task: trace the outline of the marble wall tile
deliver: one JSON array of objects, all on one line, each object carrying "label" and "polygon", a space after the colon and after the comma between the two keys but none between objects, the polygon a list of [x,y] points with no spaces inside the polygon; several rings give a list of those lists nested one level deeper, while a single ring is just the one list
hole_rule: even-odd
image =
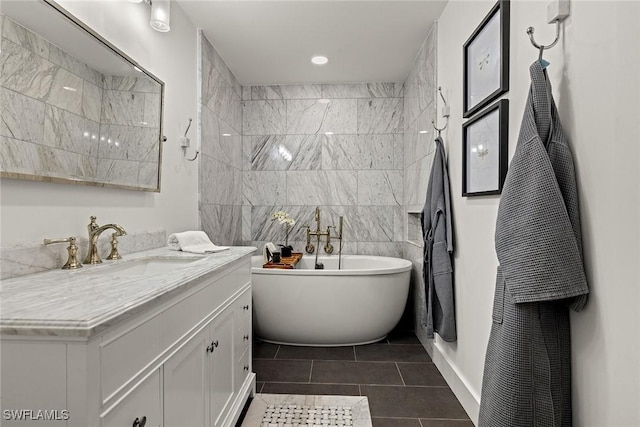
[{"label": "marble wall tile", "polygon": [[101,86],[103,74],[90,67],[56,46],[52,44],[50,46],[49,61],[92,83],[93,85]]},{"label": "marble wall tile", "polygon": [[251,170],[316,170],[321,168],[322,142],[323,136],[309,135],[267,135],[263,136],[250,137],[251,145]]},{"label": "marble wall tile", "polygon": [[[314,212],[315,206],[267,205],[255,205],[251,207],[251,224],[250,228],[252,241],[261,241],[284,242],[286,233],[286,229],[283,225],[276,221],[271,220],[272,214],[277,211],[286,211],[296,221],[289,235],[289,241],[301,241],[305,239],[306,235],[304,226],[308,225],[314,228]],[[322,221],[323,228],[330,223],[325,217]],[[262,248],[261,244],[258,248]],[[324,212],[328,211],[325,208]]]},{"label": "marble wall tile", "polygon": [[242,233],[242,205],[222,205],[200,204],[200,216],[202,224],[202,228],[215,245],[235,245],[241,243]]},{"label": "marble wall tile", "polygon": [[357,205],[383,205],[402,206],[403,176],[403,172],[394,170],[362,170],[357,172],[358,186],[358,190]]},{"label": "marble wall tile", "polygon": [[223,78],[222,74],[207,61],[203,61],[203,73],[208,73],[203,76],[202,93],[202,102],[221,119],[225,121],[239,131],[241,128],[241,120],[240,116],[241,104],[240,96],[236,93],[231,85]]},{"label": "marble wall tile", "polygon": [[433,161],[433,153],[425,157],[419,163],[415,163],[420,167],[413,169],[408,169],[404,171],[404,206],[418,206],[421,208],[424,204],[430,171],[430,168]]},{"label": "marble wall tile", "polygon": [[201,160],[200,185],[200,201],[205,204],[238,205],[242,205],[242,172],[235,168],[214,158],[203,156]]},{"label": "marble wall tile", "polygon": [[287,203],[293,205],[353,205],[357,204],[357,175],[356,171],[289,171],[287,174]]},{"label": "marble wall tile", "polygon": [[106,90],[124,91],[133,92],[153,93],[160,94],[161,90],[161,85],[152,79],[145,76],[136,77],[132,76],[119,76],[105,75],[101,77],[102,81],[102,87]]},{"label": "marble wall tile", "polygon": [[49,94],[47,98],[47,103],[66,110],[78,115],[82,115],[83,84],[83,80],[79,77],[62,68],[58,68],[54,75]]},{"label": "marble wall tile", "polygon": [[286,203],[286,172],[282,171],[245,171],[244,178],[243,192],[245,205],[273,205]]},{"label": "marble wall tile", "polygon": [[[42,143],[43,139],[43,126],[44,120],[45,104],[39,101],[16,92],[9,90],[0,87],[0,104],[2,107],[0,110],[0,135],[35,143]],[[27,116],[30,120],[24,120]]]},{"label": "marble wall tile", "polygon": [[38,150],[41,146],[40,145],[0,135],[0,170],[7,172],[33,174],[35,170],[40,170]]},{"label": "marble wall tile", "polygon": [[222,152],[220,141],[221,137],[220,133],[220,125],[218,117],[205,105],[201,105],[200,118],[201,140],[201,150],[202,154],[212,157],[223,157],[218,159],[229,163],[231,159],[228,153]]},{"label": "marble wall tile", "polygon": [[327,170],[339,169],[344,170],[379,169],[394,169],[398,152],[402,150],[402,134],[369,134],[367,135],[330,135],[322,137],[322,169]]},{"label": "marble wall tile", "polygon": [[316,100],[287,100],[286,108],[287,134],[315,134],[328,132],[339,133],[356,133],[357,129],[357,105],[356,100],[348,99],[334,99],[327,103],[321,103]]},{"label": "marble wall tile", "polygon": [[160,94],[148,93],[144,93],[144,107],[143,120],[140,125],[147,127],[158,129],[160,124],[161,114],[160,106],[161,104]]},{"label": "marble wall tile", "polygon": [[358,100],[357,111],[357,134],[374,133],[402,133],[404,125],[403,120],[403,102],[402,98],[386,98],[374,99],[362,99]]},{"label": "marble wall tile", "polygon": [[96,175],[98,180],[104,182],[115,184],[128,185],[133,182],[137,182],[138,178],[139,166],[139,162],[135,161],[106,159],[98,159]]},{"label": "marble wall tile", "polygon": [[[245,242],[251,242],[252,238],[251,237],[251,215],[252,207],[246,204],[242,206],[242,241]],[[244,244],[250,244],[246,243]]]},{"label": "marble wall tile", "polygon": [[265,101],[243,101],[243,127],[242,131],[243,135],[265,135],[284,134],[286,130],[286,121],[287,113],[285,101],[279,100],[269,100]]},{"label": "marble wall tile", "polygon": [[50,43],[38,35],[9,18],[4,18],[6,19],[2,27],[1,35],[14,43],[27,49],[43,58],[48,59],[49,57]]},{"label": "marble wall tile", "polygon": [[240,97],[242,96],[242,91],[241,86],[234,74],[228,67],[222,58],[204,35],[202,38],[202,57],[211,63],[214,68],[216,68],[226,81],[233,89],[236,94]]},{"label": "marble wall tile", "polygon": [[226,157],[229,164],[238,169],[242,170],[242,137],[239,132],[224,121],[220,119],[220,130],[221,134],[220,141],[220,149],[227,153]]},{"label": "marble wall tile", "polygon": [[10,89],[36,99],[45,100],[50,91],[54,76],[58,68],[56,65],[48,61],[26,49],[4,38],[2,40],[2,51],[3,61],[0,62],[0,86]]},{"label": "marble wall tile", "polygon": [[97,172],[97,164],[98,160],[96,156],[92,156],[78,155],[78,162],[77,177],[81,179],[90,180],[94,180]]},{"label": "marble wall tile", "polygon": [[322,208],[323,220],[323,224],[327,223],[338,224],[339,216],[344,216],[344,221],[343,236],[346,241],[353,242],[391,242],[393,238],[393,210],[385,206],[349,206],[331,207]]},{"label": "marble wall tile", "polygon": [[355,84],[322,84],[322,98],[403,98],[403,83],[357,83]]},{"label": "marble wall tile", "polygon": [[101,117],[102,99],[102,90],[101,88],[86,81],[83,82],[82,99],[82,108],[81,115],[82,115],[92,121],[99,122]]},{"label": "marble wall tile", "polygon": [[120,91],[104,90],[103,96],[101,122],[107,124],[115,124],[133,126],[140,126],[144,119],[144,94],[135,92]]},{"label": "marble wall tile", "polygon": [[252,137],[243,135],[241,138],[242,142],[242,170],[247,171],[252,169],[251,165],[251,161],[252,153],[251,155],[252,145]]},{"label": "marble wall tile", "polygon": [[389,257],[402,258],[403,252],[403,242],[358,242],[357,247],[357,253],[362,255],[383,256]]},{"label": "marble wall tile", "polygon": [[[400,205],[393,208],[393,221],[394,225],[393,236],[393,242],[404,242],[406,238],[405,234],[406,222],[406,216],[407,218],[404,207]],[[402,197],[400,197],[400,201],[402,202]]]},{"label": "marble wall tile", "polygon": [[300,99],[314,99],[323,98],[321,87],[321,85],[313,84],[308,84],[304,85],[282,85],[260,86],[251,86],[251,99],[254,100],[262,100],[279,99],[283,100]]},{"label": "marble wall tile", "polygon": [[159,137],[158,130],[150,128],[114,125],[108,125],[104,124],[100,126],[100,137],[97,143],[99,150],[98,154],[100,158],[107,159],[132,160],[144,162],[158,162]]},{"label": "marble wall tile", "polygon": [[43,144],[64,150],[85,155],[97,154],[98,137],[100,133],[100,125],[83,117],[53,106],[47,105],[45,109]]},{"label": "marble wall tile", "polygon": [[71,177],[75,177],[78,171],[78,154],[64,150],[43,146],[37,146],[38,159],[40,169],[36,169],[36,174],[65,178]]},{"label": "marble wall tile", "polygon": [[148,188],[157,188],[158,184],[159,174],[159,167],[158,163],[141,162],[139,165],[138,180],[137,182],[138,186]]},{"label": "marble wall tile", "polygon": [[252,98],[252,93],[251,95],[252,90],[252,86],[242,86],[242,100],[244,101],[253,99]]}]

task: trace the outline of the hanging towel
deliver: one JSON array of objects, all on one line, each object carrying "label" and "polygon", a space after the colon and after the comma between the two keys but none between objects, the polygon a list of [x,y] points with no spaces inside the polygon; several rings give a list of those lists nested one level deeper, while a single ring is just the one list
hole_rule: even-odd
[{"label": "hanging towel", "polygon": [[491,331],[485,361],[479,420],[480,427],[572,427],[571,387],[571,357],[569,309],[580,311],[586,303],[588,290],[583,264],[579,208],[573,159],[560,123],[547,75],[540,62],[536,61],[530,67],[531,85],[517,145],[504,185],[498,211],[495,234],[495,244],[499,265],[497,273]]},{"label": "hanging towel", "polygon": [[220,246],[214,245],[203,231],[185,231],[187,232],[175,233],[170,235],[167,243],[170,249],[174,250],[201,254],[219,252],[230,248],[226,246]]},{"label": "hanging towel", "polygon": [[454,250],[453,243],[452,217],[449,182],[446,158],[442,139],[438,136],[436,140],[436,150],[429,179],[425,204],[421,214],[421,220],[423,235],[423,272],[425,285],[426,315],[422,320],[426,327],[428,338],[434,338],[434,332],[438,333],[443,340],[450,342],[457,340],[454,304],[452,255]]}]

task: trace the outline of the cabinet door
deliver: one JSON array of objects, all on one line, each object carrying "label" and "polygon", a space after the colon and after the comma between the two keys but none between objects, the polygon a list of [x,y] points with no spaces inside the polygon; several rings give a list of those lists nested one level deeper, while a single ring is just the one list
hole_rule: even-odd
[{"label": "cabinet door", "polygon": [[208,337],[206,329],[194,337],[189,341],[173,356],[164,364],[164,427],[205,427],[205,393],[207,384],[206,367],[208,355],[206,348],[208,344]]},{"label": "cabinet door", "polygon": [[234,393],[233,378],[234,373],[233,310],[227,309],[217,317],[209,328],[210,343],[212,350],[209,354],[208,366],[209,368],[209,393],[210,415],[210,426],[215,427],[221,426],[227,414]]},{"label": "cabinet door", "polygon": [[146,427],[162,427],[161,392],[160,375],[158,370],[157,370],[134,388],[131,392],[115,405],[101,415],[103,427],[119,427],[136,425],[134,420],[138,420],[138,425],[146,425]]}]

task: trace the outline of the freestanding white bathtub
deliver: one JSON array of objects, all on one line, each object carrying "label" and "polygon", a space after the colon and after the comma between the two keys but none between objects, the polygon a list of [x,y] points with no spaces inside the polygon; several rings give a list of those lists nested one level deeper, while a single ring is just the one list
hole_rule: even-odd
[{"label": "freestanding white bathtub", "polygon": [[402,315],[407,301],[412,263],[407,260],[396,258],[359,255],[342,255],[342,269],[338,271],[338,256],[319,256],[318,261],[324,264],[325,270],[314,270],[315,255],[305,255],[295,270],[263,269],[263,256],[254,256],[252,260],[252,279],[255,335],[261,340],[279,344],[313,346],[343,346],[372,343],[383,339],[396,326]]}]

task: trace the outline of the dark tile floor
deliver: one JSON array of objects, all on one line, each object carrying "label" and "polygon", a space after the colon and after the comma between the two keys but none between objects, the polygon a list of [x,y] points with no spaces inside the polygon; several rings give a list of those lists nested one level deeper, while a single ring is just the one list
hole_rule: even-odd
[{"label": "dark tile floor", "polygon": [[253,370],[257,375],[257,392],[262,393],[310,394],[368,396],[369,403],[374,427],[473,427],[472,423],[417,338],[410,332],[394,332],[384,341],[370,345],[328,348],[287,346],[256,342],[254,348]]}]

